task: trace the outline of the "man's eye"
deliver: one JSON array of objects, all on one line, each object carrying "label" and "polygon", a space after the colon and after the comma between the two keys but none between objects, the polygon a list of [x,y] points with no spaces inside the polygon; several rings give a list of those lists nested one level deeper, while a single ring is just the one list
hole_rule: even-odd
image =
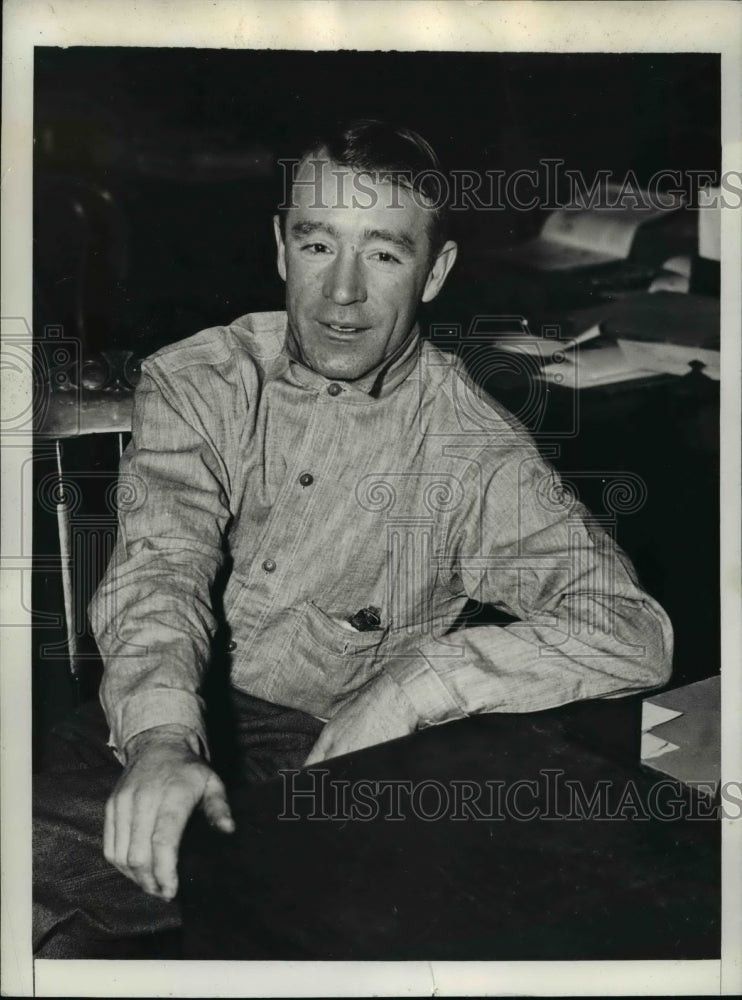
[{"label": "man's eye", "polygon": [[373,255],[373,257],[383,263],[392,263],[397,264],[401,263],[398,257],[386,251],[376,251]]},{"label": "man's eye", "polygon": [[302,247],[302,251],[309,253],[311,255],[315,255],[329,252],[329,248],[324,244],[315,242],[307,244]]}]

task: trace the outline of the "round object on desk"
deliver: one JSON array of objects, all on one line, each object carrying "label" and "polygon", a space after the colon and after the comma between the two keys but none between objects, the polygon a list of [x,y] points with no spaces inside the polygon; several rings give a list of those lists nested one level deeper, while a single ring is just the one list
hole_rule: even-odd
[{"label": "round object on desk", "polygon": [[83,362],[81,370],[81,383],[84,388],[91,390],[101,389],[107,383],[109,375],[108,365],[101,359],[89,358]]}]

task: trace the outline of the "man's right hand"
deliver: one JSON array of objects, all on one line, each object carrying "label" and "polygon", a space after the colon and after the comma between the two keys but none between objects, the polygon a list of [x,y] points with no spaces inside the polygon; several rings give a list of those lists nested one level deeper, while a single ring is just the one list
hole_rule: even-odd
[{"label": "man's right hand", "polygon": [[148,893],[169,900],[177,894],[177,855],[184,828],[193,810],[200,805],[210,823],[225,833],[233,832],[235,827],[222,782],[216,774],[193,749],[191,731],[181,726],[168,725],[145,731],[132,738],[126,745],[126,764],[124,772],[106,805],[104,833],[104,854],[106,859]]}]

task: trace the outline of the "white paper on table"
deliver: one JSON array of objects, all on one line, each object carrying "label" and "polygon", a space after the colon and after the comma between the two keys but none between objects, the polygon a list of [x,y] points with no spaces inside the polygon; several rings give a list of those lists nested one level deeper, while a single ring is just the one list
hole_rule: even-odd
[{"label": "white paper on table", "polygon": [[642,735],[640,756],[643,761],[657,758],[667,753],[678,749],[677,745],[662,739],[649,732],[643,732]]},{"label": "white paper on table", "polygon": [[540,379],[574,388],[582,388],[656,375],[652,370],[628,363],[618,344],[608,341],[577,353],[573,352],[566,353],[564,362],[545,365],[539,374]]},{"label": "white paper on table", "polygon": [[670,291],[683,294],[689,292],[690,278],[676,272],[669,272],[669,271],[660,275],[653,280],[648,288],[648,292],[653,293],[659,291]]},{"label": "white paper on table", "polygon": [[580,251],[603,256],[606,261],[626,259],[629,255],[634,237],[640,222],[644,220],[622,210],[597,212],[563,209],[554,212],[548,217],[543,227],[541,235],[544,241]]},{"label": "white paper on table", "polygon": [[691,347],[654,342],[619,338],[617,344],[625,359],[626,364],[630,366],[643,366],[651,371],[682,376],[688,374],[690,361],[699,361],[704,365],[703,375],[718,381],[720,377],[720,351],[709,348]]},{"label": "white paper on table", "polygon": [[642,707],[642,732],[646,732],[661,724],[669,721],[683,714],[682,712],[664,707],[645,700]]},{"label": "white paper on table", "polygon": [[721,188],[701,188],[698,193],[698,256],[720,262],[721,256]]},{"label": "white paper on table", "polygon": [[[555,352],[564,352],[577,345],[598,338],[601,334],[600,324],[594,324],[577,335],[567,340],[561,340],[534,335],[531,331],[498,334],[493,337],[492,345],[499,350],[511,353],[520,353],[540,358],[545,362],[549,361]],[[568,360],[572,361],[572,355]]]},{"label": "white paper on table", "polygon": [[662,269],[676,274],[690,279],[691,273],[691,258],[687,255],[678,255],[665,260],[662,265]]},{"label": "white paper on table", "polygon": [[668,208],[653,205],[645,192],[623,191],[620,185],[609,183],[603,188],[603,205],[596,206],[589,201],[581,204],[578,197],[576,205],[555,211],[547,219],[542,229],[541,237],[545,242],[568,247],[576,251],[589,251],[594,255],[616,260],[625,259],[629,257],[635,235],[641,225],[681,206],[682,198],[676,198]]}]

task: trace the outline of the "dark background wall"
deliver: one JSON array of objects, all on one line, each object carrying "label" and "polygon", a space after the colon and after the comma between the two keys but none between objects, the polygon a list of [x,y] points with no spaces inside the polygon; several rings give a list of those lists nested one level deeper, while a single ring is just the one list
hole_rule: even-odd
[{"label": "dark background wall", "polygon": [[[719,56],[709,55],[538,54],[257,51],[72,47],[67,49],[37,48],[35,69],[36,207],[36,321],[64,324],[93,350],[114,344],[145,355],[160,345],[248,311],[282,307],[282,289],[274,268],[270,220],[276,196],[274,165],[278,156],[294,154],[303,135],[338,115],[380,116],[413,126],[429,138],[449,168],[511,171],[536,167],[540,158],[560,158],[589,177],[608,168],[620,179],[631,169],[641,184],[659,170],[719,170]],[[463,289],[475,287],[480,304],[496,310],[499,289],[477,263],[488,247],[531,234],[541,225],[542,211],[463,212],[457,219],[463,253],[436,315],[456,321]],[[80,185],[112,194],[115,212],[103,211],[90,193],[87,271],[81,277],[79,220],[69,207],[70,191],[80,196]],[[86,297],[82,326],[75,296]]]}]

